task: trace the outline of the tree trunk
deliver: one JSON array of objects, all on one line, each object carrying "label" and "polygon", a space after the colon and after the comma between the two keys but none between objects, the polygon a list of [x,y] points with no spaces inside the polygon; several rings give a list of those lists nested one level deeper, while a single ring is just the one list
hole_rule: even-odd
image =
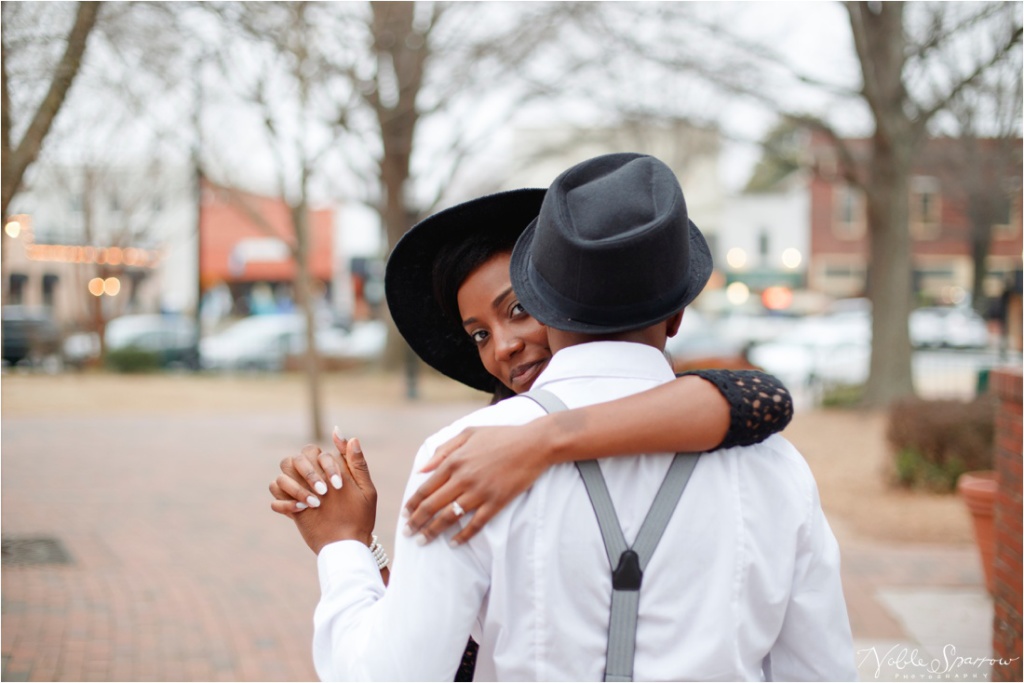
[{"label": "tree trunk", "polygon": [[980,315],[988,315],[987,298],[984,291],[984,283],[987,272],[987,258],[991,248],[993,223],[996,217],[988,197],[974,195],[968,198],[968,213],[970,224],[970,244],[973,269],[972,278],[971,305]]},{"label": "tree trunk", "polygon": [[909,334],[909,319],[913,298],[911,243],[908,220],[908,202],[909,146],[903,140],[893,145],[876,145],[876,156],[870,164],[870,175],[866,189],[870,263],[867,295],[872,303],[872,335],[870,372],[862,401],[869,406],[884,407],[896,399],[914,393],[912,373],[912,350]]},{"label": "tree trunk", "polygon": [[[418,116],[416,100],[422,85],[425,62],[428,52],[427,42],[414,26],[415,2],[372,2],[373,19],[372,27],[378,74],[392,72],[397,93],[382,93],[378,88],[370,98],[378,119],[383,149],[381,164],[382,203],[380,210],[387,237],[388,253],[411,226],[416,212],[409,207],[407,199],[411,157]],[[415,397],[417,361],[407,361],[409,349],[388,316],[389,332],[383,362],[387,369],[407,368],[407,394]]]},{"label": "tree trunk", "polygon": [[909,316],[912,298],[912,263],[908,216],[908,193],[910,164],[921,129],[918,121],[912,120],[903,80],[906,52],[902,2],[882,3],[849,2],[847,7],[862,74],[862,93],[872,112],[875,125],[865,187],[867,207],[870,264],[869,269],[868,296],[872,303],[872,337],[870,370],[863,397],[865,406],[882,408],[897,398],[914,393],[912,374],[912,351],[909,338]]},{"label": "tree trunk", "polygon": [[306,320],[305,333],[306,349],[303,355],[303,368],[306,375],[310,410],[310,430],[311,440],[315,443],[322,442],[324,435],[322,423],[322,396],[320,374],[320,360],[315,341],[316,333],[316,317],[312,286],[312,278],[309,267],[309,244],[310,236],[309,217],[304,176],[302,181],[301,198],[297,205],[291,206],[291,211],[296,243],[294,256],[296,261],[295,299]]}]

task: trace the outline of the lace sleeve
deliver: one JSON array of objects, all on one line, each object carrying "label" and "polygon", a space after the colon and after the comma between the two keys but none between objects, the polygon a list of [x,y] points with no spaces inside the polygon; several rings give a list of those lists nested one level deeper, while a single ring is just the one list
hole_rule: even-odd
[{"label": "lace sleeve", "polygon": [[716,370],[697,370],[685,372],[680,375],[696,375],[714,384],[730,404],[730,426],[720,448],[757,444],[784,429],[791,420],[793,413],[792,397],[779,380],[773,376],[759,371],[745,370]]}]

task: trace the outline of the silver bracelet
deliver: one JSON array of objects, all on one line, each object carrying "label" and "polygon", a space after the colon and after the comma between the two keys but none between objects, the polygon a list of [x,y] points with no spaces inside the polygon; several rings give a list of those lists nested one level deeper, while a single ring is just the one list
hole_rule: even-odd
[{"label": "silver bracelet", "polygon": [[388,566],[389,559],[383,547],[379,542],[376,534],[372,534],[372,540],[369,549],[379,569],[382,570]]}]

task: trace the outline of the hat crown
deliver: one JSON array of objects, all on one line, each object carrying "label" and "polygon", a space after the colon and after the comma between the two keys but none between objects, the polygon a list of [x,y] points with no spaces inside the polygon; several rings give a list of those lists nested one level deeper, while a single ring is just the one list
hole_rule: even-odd
[{"label": "hat crown", "polygon": [[[686,224],[685,201],[679,184],[669,168],[655,159],[638,155],[634,159],[620,166],[610,164],[596,164],[591,167],[574,167],[560,179],[563,195],[553,195],[553,203],[561,198],[564,218],[578,234],[582,242],[591,242],[599,245],[603,240],[618,240],[626,234],[637,234],[657,227],[658,220],[676,218],[682,221],[681,228]],[[672,216],[677,202],[682,205],[681,215]]]},{"label": "hat crown", "polygon": [[[687,212],[681,188],[671,169],[653,157],[634,154],[616,154],[598,158],[573,167],[556,179],[541,209],[540,226],[537,231],[540,255],[535,253],[535,264],[542,274],[566,270],[571,276],[571,286],[558,288],[562,294],[582,305],[597,307],[630,304],[641,291],[663,292],[676,282],[678,265],[687,259]],[[593,286],[602,280],[614,286],[604,289]],[[549,229],[556,224],[560,229]],[[622,267],[629,264],[639,267]]]},{"label": "hat crown", "polygon": [[660,321],[685,306],[700,291],[710,274],[710,254],[701,234],[689,220],[683,192],[671,168],[652,156],[636,154],[611,154],[584,161],[559,175],[546,193],[538,218],[520,241],[513,256],[513,284],[525,308],[539,320],[558,329],[597,333],[637,329]]}]

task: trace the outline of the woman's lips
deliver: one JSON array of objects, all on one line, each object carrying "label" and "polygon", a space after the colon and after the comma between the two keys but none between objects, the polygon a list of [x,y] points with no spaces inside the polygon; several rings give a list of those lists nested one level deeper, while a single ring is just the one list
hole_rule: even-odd
[{"label": "woman's lips", "polygon": [[510,383],[514,386],[524,386],[529,387],[547,364],[547,358],[529,363],[524,363],[513,368],[510,374]]}]

